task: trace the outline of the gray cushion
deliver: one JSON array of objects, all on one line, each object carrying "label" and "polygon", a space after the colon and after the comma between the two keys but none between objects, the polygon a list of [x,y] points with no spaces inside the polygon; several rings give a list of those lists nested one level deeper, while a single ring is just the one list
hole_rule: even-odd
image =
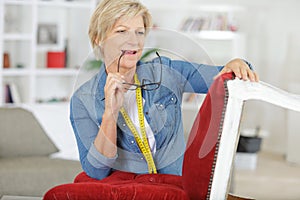
[{"label": "gray cushion", "polygon": [[0,159],[0,195],[9,195],[32,196],[43,196],[48,190],[57,185],[74,182],[73,181],[76,175],[83,171],[79,161],[66,160],[58,159],[53,159],[46,157],[29,157],[19,158],[15,157],[13,158],[4,158]]},{"label": "gray cushion", "polygon": [[46,134],[36,118],[29,110],[23,108],[15,107],[1,107],[0,110],[0,157],[32,156],[42,156],[49,155],[58,151],[57,147],[53,143]]}]

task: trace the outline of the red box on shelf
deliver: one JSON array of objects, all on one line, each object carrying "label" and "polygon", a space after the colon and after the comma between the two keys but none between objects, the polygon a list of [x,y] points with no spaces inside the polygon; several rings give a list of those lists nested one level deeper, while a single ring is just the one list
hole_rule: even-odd
[{"label": "red box on shelf", "polygon": [[64,68],[65,66],[65,52],[47,52],[47,68]]}]

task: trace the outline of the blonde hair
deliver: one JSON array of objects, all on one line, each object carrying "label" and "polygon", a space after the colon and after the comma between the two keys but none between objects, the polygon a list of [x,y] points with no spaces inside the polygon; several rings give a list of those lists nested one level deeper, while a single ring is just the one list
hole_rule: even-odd
[{"label": "blonde hair", "polygon": [[129,17],[127,18],[134,17],[140,15],[143,17],[144,25],[146,32],[148,28],[152,26],[152,18],[147,8],[143,5],[137,0],[102,0],[100,4],[98,5],[91,18],[89,28],[89,35],[91,43],[93,47],[97,46],[99,43],[106,39],[106,35],[111,31],[116,21],[122,17]]}]

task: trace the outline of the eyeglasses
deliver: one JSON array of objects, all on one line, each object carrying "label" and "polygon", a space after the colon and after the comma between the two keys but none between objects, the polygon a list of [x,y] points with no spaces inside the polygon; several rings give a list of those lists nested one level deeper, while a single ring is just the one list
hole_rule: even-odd
[{"label": "eyeglasses", "polygon": [[[142,84],[138,84],[128,83],[124,82],[123,84],[128,86],[129,87],[125,89],[132,90],[137,90],[135,89],[140,88],[144,90],[148,90],[149,91],[158,89],[160,87],[162,78],[162,63],[160,55],[159,55],[157,51],[156,54],[158,56],[160,63],[160,80],[157,82],[152,82],[150,80],[144,79],[142,80]],[[120,65],[120,61],[124,53],[122,53],[118,60],[118,66],[117,71],[119,72]],[[146,82],[150,82],[151,83],[144,83]]]}]

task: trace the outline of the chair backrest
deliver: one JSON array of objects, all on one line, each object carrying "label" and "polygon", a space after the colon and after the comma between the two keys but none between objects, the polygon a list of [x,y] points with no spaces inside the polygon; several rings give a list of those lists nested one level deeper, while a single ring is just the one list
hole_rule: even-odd
[{"label": "chair backrest", "polygon": [[214,81],[202,105],[192,128],[188,141],[183,164],[183,186],[191,199],[226,199],[228,194],[229,184],[233,161],[236,151],[239,135],[239,131],[240,121],[244,103],[246,100],[253,99],[265,101],[291,110],[300,111],[300,95],[294,95],[274,87],[261,81],[257,83],[235,79],[232,74],[224,74]]}]

